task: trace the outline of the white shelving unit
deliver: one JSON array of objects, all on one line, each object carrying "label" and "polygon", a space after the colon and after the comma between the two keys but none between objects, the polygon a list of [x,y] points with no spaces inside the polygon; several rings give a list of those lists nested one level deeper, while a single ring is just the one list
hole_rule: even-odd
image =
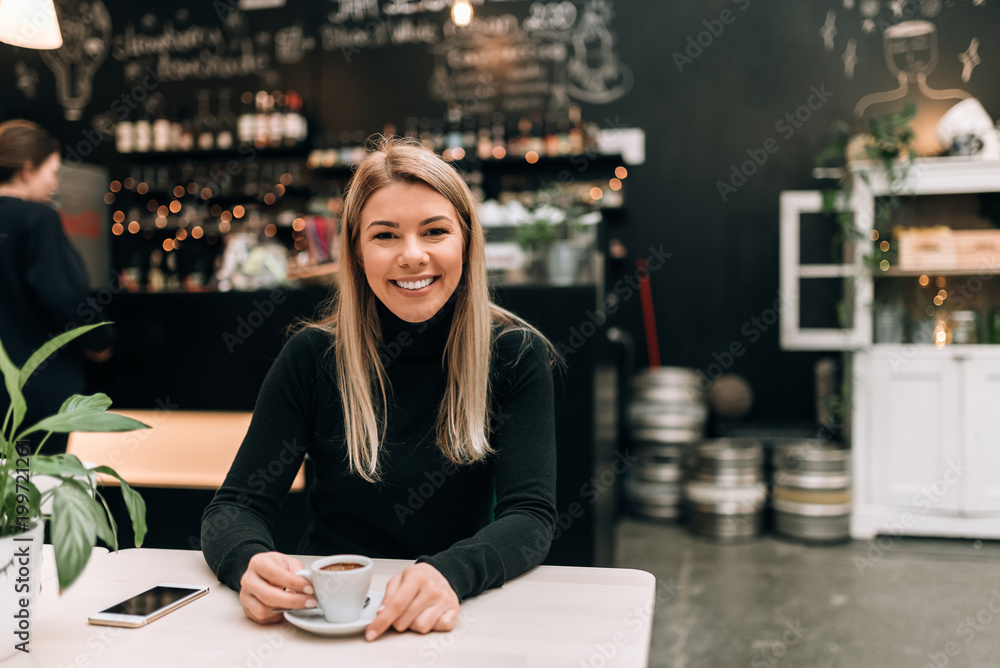
[{"label": "white shelving unit", "polygon": [[[921,345],[872,343],[874,281],[884,278],[922,274],[955,276],[979,274],[989,278],[1000,273],[1000,258],[989,269],[973,272],[952,270],[909,272],[869,270],[863,260],[868,244],[856,243],[844,265],[810,265],[800,262],[799,243],[805,214],[821,212],[820,191],[794,191],[781,194],[781,290],[793,306],[782,314],[781,346],[789,350],[844,350],[850,378],[849,418],[854,482],[851,534],[861,540],[878,534],[1000,538],[1000,345]],[[1000,163],[946,158],[916,160],[894,192],[912,197],[1000,192]],[[844,278],[846,303],[853,318],[849,328],[808,330],[799,323],[800,282],[816,278]],[[876,198],[893,194],[884,173],[871,166],[854,166],[855,185],[850,201],[840,205],[853,213],[857,229],[866,239],[875,218]]]}]

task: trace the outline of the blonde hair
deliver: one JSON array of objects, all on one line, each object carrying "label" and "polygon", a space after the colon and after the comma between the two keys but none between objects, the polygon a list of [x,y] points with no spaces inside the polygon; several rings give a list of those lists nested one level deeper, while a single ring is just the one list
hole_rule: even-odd
[{"label": "blonde hair", "polygon": [[466,262],[460,284],[456,287],[454,313],[441,364],[447,368],[446,385],[436,423],[436,442],[443,456],[458,465],[481,461],[493,452],[490,444],[489,405],[492,392],[490,385],[490,364],[497,337],[509,331],[525,331],[524,346],[529,342],[528,332],[542,338],[553,364],[559,357],[554,348],[531,324],[491,302],[485,259],[485,237],[471,193],[456,170],[431,151],[412,141],[378,136],[372,140],[348,187],[343,209],[338,290],[320,319],[305,326],[319,328],[333,334],[337,384],[342,406],[350,470],[372,483],[380,479],[379,456],[387,418],[387,376],[379,351],[382,334],[376,307],[377,298],[368,284],[361,260],[360,247],[361,212],[373,193],[393,183],[424,183],[449,200],[459,215],[464,238]]}]

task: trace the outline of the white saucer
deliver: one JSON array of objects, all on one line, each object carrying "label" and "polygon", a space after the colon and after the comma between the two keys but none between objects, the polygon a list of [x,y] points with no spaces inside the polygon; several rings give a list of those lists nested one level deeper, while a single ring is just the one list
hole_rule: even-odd
[{"label": "white saucer", "polygon": [[294,626],[308,632],[323,636],[334,637],[352,635],[363,631],[373,620],[384,596],[383,592],[368,591],[368,603],[363,610],[360,618],[352,622],[340,623],[330,623],[323,618],[321,611],[317,608],[306,611],[287,611],[283,613],[285,619]]}]

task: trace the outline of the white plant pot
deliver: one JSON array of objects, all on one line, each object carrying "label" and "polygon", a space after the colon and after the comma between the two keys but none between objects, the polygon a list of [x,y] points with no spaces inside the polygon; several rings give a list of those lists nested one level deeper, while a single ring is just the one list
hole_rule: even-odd
[{"label": "white plant pot", "polygon": [[44,535],[44,522],[34,519],[28,531],[17,535],[0,537],[0,661],[20,653],[18,644],[27,641],[22,647],[30,650],[31,627],[35,620],[34,602],[38,597],[41,582],[42,550]]}]

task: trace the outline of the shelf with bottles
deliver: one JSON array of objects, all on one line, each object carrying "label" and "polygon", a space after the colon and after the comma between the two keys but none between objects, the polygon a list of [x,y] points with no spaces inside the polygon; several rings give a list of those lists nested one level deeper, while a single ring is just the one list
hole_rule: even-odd
[{"label": "shelf with bottles", "polygon": [[255,204],[241,205],[219,212],[211,208],[188,206],[162,217],[157,213],[129,216],[114,223],[113,261],[127,290],[135,292],[153,292],[263,289],[298,279],[311,280],[321,273],[330,273],[329,265],[337,257],[339,240],[337,216],[339,199],[333,195],[326,198],[314,198],[305,204],[287,202],[271,207]]},{"label": "shelf with bottles", "polygon": [[163,96],[154,96],[140,109],[136,118],[129,117],[117,122],[115,129],[115,147],[120,157],[133,161],[171,160],[196,156],[207,159],[245,158],[261,152],[267,154],[305,154],[309,136],[308,121],[302,112],[303,99],[296,91],[244,92],[240,97],[241,110],[238,116],[232,109],[231,88],[218,89],[218,101],[213,114],[210,89],[202,89],[197,92],[197,111],[193,116],[184,108],[168,108]]}]

